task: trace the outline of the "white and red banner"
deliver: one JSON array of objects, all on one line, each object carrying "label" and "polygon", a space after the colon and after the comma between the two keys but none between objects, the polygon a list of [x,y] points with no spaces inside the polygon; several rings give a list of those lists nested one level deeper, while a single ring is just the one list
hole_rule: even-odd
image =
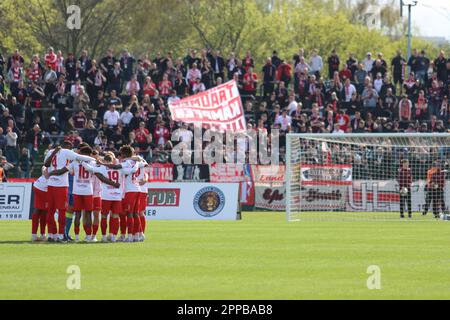
[{"label": "white and red banner", "polygon": [[214,183],[232,183],[243,182],[245,179],[244,164],[219,164],[215,163],[210,166],[210,181]]},{"label": "white and red banner", "polygon": [[285,166],[277,165],[255,165],[254,168],[255,184],[268,184],[285,185]]},{"label": "white and red banner", "polygon": [[149,182],[169,182],[173,181],[174,177],[174,165],[172,164],[168,164],[152,163],[150,167],[147,169],[148,179]]},{"label": "white and red banner", "polygon": [[236,82],[234,80],[224,84],[203,92],[169,104],[169,108],[171,112],[173,121],[199,124],[207,128],[215,129],[222,131],[244,132],[246,129],[246,123],[242,103]]},{"label": "white and red banner", "polygon": [[302,185],[352,185],[352,165],[337,165],[333,164],[327,165],[321,165],[305,164],[301,166],[301,179]]},{"label": "white and red banner", "polygon": [[255,207],[261,209],[275,211],[286,211],[285,190],[285,186],[280,185],[280,186],[259,185],[255,187]]}]

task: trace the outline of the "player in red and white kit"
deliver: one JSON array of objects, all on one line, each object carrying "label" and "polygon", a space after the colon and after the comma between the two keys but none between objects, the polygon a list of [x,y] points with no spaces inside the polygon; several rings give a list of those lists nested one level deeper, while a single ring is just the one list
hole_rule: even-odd
[{"label": "player in red and white kit", "polygon": [[[49,241],[62,241],[64,238],[65,224],[66,218],[65,214],[68,204],[68,188],[69,184],[68,175],[68,166],[70,162],[75,160],[82,161],[94,161],[92,157],[80,155],[71,150],[73,147],[72,143],[65,141],[62,144],[62,149],[58,151],[54,157],[51,157],[53,150],[49,151],[48,155],[45,160],[45,165],[48,169],[48,174],[45,175],[48,177],[48,218],[47,220],[49,232]],[[56,210],[58,210],[58,215],[59,233],[58,231],[54,217]]]},{"label": "player in red and white kit", "polygon": [[[94,196],[93,202],[92,225],[92,234],[91,241],[93,242],[97,242],[97,240],[96,236],[99,228],[100,220],[100,215],[102,208],[102,200],[101,196],[102,188],[102,184],[100,180],[97,176],[93,175],[93,198]],[[99,155],[98,152],[94,150],[92,154],[94,158],[98,159]]]},{"label": "player in red and white kit", "polygon": [[[96,242],[92,236],[92,212],[94,209],[94,179],[98,179],[103,183],[117,187],[118,184],[108,179],[104,175],[97,173],[94,175],[83,166],[83,162],[73,161],[69,167],[69,169],[74,176],[73,192],[74,196],[74,211],[76,215],[75,224],[79,224],[79,220],[82,213],[83,217],[83,225],[86,235],[86,242]],[[89,147],[84,147],[79,151],[83,155],[91,155],[93,150]],[[87,161],[87,165],[95,166],[95,161]],[[79,240],[79,236],[76,232],[75,236],[77,241]]]},{"label": "player in red and white kit", "polygon": [[[139,241],[139,237],[134,237],[135,234],[139,234],[141,227],[139,216],[140,202],[140,197],[141,190],[138,178],[140,172],[136,172],[125,176],[123,201],[122,199],[123,213],[121,216],[121,237],[117,240],[129,242]],[[140,162],[141,158],[135,156],[134,149],[129,146],[123,146],[120,150],[120,165],[114,165],[104,164],[111,169],[125,169],[133,168],[136,164]],[[122,217],[126,215],[128,234],[128,238],[125,240],[125,231],[122,227]]]},{"label": "player in red and white kit", "polygon": [[[48,188],[48,181],[44,174],[47,169],[48,168],[42,167],[43,175],[35,181],[33,185],[34,197],[34,211],[32,215],[32,241],[46,241],[45,232],[46,225],[48,206],[48,198],[47,194]],[[40,228],[41,236],[38,238],[37,234],[39,226]]]},{"label": "player in red and white kit", "polygon": [[[83,228],[86,234],[85,242],[90,242],[92,233],[92,219],[91,214],[93,210],[93,175],[89,172],[77,161],[72,161],[68,168],[70,173],[74,177],[73,184],[73,196],[74,200],[73,209],[75,216],[75,241],[79,241],[79,229],[81,218],[83,218]],[[86,147],[79,152],[83,155],[87,155],[91,154],[91,150]],[[90,161],[91,165],[96,162]]]},{"label": "player in red and white kit", "polygon": [[148,176],[146,172],[146,168],[148,167],[148,163],[144,160],[139,162],[139,172],[137,177],[140,187],[140,194],[138,218],[140,221],[140,228],[139,232],[137,236],[140,242],[145,240],[146,219],[145,212],[148,202],[148,189],[146,185],[148,180]]},{"label": "player in red and white kit", "polygon": [[[115,242],[119,227],[119,218],[123,211],[122,201],[124,180],[127,175],[131,175],[138,170],[138,164],[136,163],[133,167],[118,169],[110,168],[104,165],[97,166],[93,166],[87,163],[83,163],[83,166],[89,171],[93,173],[100,174],[106,177],[119,185],[119,187],[102,184],[102,216],[101,220],[102,242],[108,242],[107,233],[107,222],[108,216],[111,212],[109,232],[111,242]],[[104,163],[108,165],[115,165],[115,156],[111,153],[107,153],[104,158]]]}]

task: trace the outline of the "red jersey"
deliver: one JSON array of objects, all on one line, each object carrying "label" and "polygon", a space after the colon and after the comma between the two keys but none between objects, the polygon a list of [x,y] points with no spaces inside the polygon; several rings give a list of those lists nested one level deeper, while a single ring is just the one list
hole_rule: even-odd
[{"label": "red jersey", "polygon": [[400,188],[410,188],[412,184],[412,177],[411,170],[410,168],[406,169],[403,168],[399,169],[397,180]]},{"label": "red jersey", "polygon": [[244,76],[244,84],[243,89],[247,91],[252,91],[256,90],[256,82],[254,82],[258,80],[258,77],[256,73],[251,73],[253,74],[246,73]]},{"label": "red jersey", "polygon": [[52,70],[56,71],[57,66],[58,62],[58,59],[56,54],[52,53],[53,54],[46,54],[45,57],[45,61],[46,65],[50,67]]}]

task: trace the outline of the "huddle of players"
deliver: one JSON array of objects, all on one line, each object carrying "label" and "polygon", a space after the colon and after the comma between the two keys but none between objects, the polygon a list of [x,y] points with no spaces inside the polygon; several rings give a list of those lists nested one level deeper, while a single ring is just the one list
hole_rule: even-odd
[{"label": "huddle of players", "polygon": [[[432,167],[427,172],[427,178],[425,188],[425,202],[423,215],[426,216],[432,204],[434,217],[439,219],[440,213],[444,213],[446,209],[445,207],[444,192],[446,171],[441,168],[441,164],[439,160],[435,160]],[[411,197],[412,175],[408,160],[405,159],[401,161],[401,167],[398,174],[397,180],[399,184],[400,196],[400,217],[404,219],[405,206],[407,207],[408,213],[408,217],[412,219],[412,204]]]},{"label": "huddle of players", "polygon": [[[134,149],[129,146],[122,146],[118,160],[113,153],[106,153],[102,157],[87,144],[80,144],[76,152],[72,151],[73,147],[70,142],[64,141],[61,146],[49,151],[45,159],[42,175],[34,184],[34,212],[32,216],[32,241],[67,242],[73,241],[70,235],[71,226],[74,221],[75,241],[79,241],[80,225],[82,219],[86,242],[97,242],[96,236],[100,225],[103,242],[112,241],[139,242],[145,240],[145,234],[146,222],[144,213],[147,202],[147,191],[145,187],[147,179],[145,169],[148,165],[142,158],[135,156]],[[45,236],[45,229],[48,225],[48,237]],[[58,212],[58,224],[55,220],[56,211]],[[109,216],[109,236],[107,233],[108,223]],[[40,226],[40,235],[38,238],[38,230]],[[118,237],[119,228],[121,235]]]}]

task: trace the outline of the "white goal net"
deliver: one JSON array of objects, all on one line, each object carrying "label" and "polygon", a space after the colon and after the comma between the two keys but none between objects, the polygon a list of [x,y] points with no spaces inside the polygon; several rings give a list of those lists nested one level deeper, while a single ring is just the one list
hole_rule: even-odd
[{"label": "white goal net", "polygon": [[286,212],[288,221],[309,220],[356,220],[369,221],[409,219],[414,220],[431,220],[437,218],[446,219],[450,202],[450,176],[447,172],[450,168],[450,134],[289,134],[287,138],[286,161]]}]

